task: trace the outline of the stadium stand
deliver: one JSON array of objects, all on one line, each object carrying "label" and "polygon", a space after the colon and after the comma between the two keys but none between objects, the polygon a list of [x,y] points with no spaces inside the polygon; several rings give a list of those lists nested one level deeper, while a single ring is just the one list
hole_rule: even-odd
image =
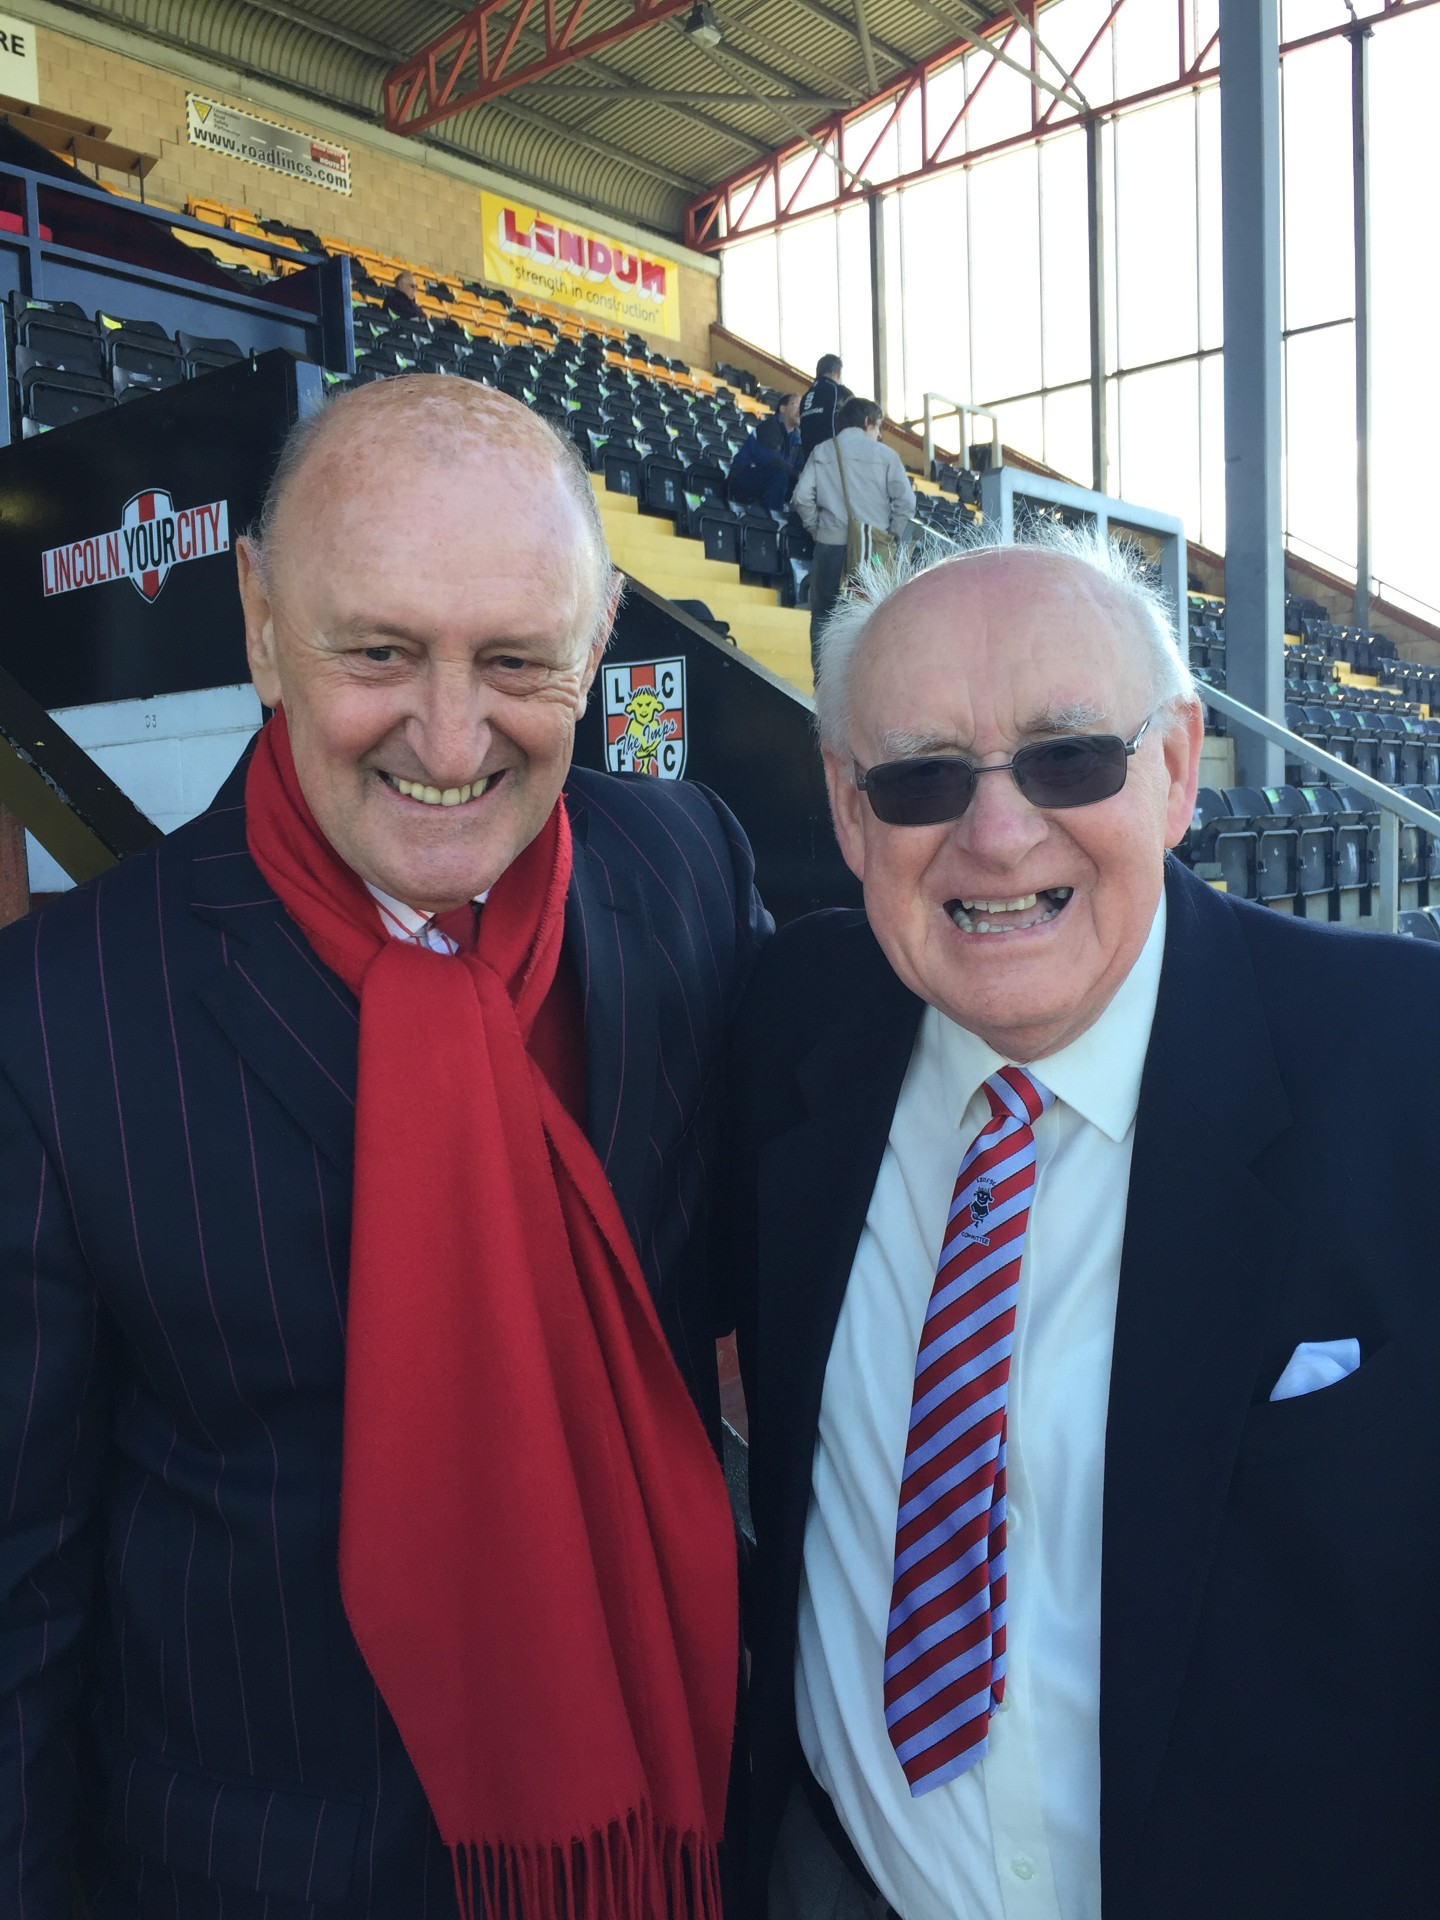
[{"label": "stadium stand", "polygon": [[[356,371],[324,376],[331,387],[425,371],[492,384],[525,401],[571,438],[588,468],[616,563],[637,582],[688,611],[802,693],[811,691],[807,612],[810,539],[791,517],[729,502],[727,472],[746,435],[779,397],[750,373],[722,360],[707,374],[657,350],[642,337],[515,294],[210,200],[191,199],[186,211],[214,229],[213,236],[181,235],[241,288],[267,285],[296,270],[286,252],[349,259]],[[1351,789],[1314,782],[1302,755],[1291,756],[1281,788],[1203,787],[1180,856],[1211,883],[1294,914],[1351,922],[1369,917],[1378,861],[1378,814]],[[1301,738],[1428,806],[1440,802],[1440,670],[1400,659],[1389,637],[1332,622],[1318,603],[1293,597],[1286,606],[1286,723]],[[245,357],[233,339],[168,333],[155,320],[14,295],[6,313],[15,403],[27,438]],[[955,541],[980,519],[978,475],[939,457],[915,481],[917,535]],[[1440,939],[1440,842],[1407,826],[1401,842],[1402,931]],[[1224,599],[1192,592],[1188,608],[1189,661],[1201,687],[1227,685]],[[384,302],[398,275],[408,269],[417,279],[420,319],[397,317]],[[1225,719],[1207,708],[1207,733],[1223,740]],[[246,249],[247,240],[281,248],[278,257]]]}]

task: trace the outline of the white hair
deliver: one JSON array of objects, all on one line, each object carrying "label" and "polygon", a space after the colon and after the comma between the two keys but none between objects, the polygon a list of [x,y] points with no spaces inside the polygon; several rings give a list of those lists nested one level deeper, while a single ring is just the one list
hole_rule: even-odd
[{"label": "white hair", "polygon": [[854,665],[874,617],[886,603],[910,583],[941,566],[963,566],[984,555],[1020,550],[1074,560],[1105,582],[1131,618],[1137,639],[1147,653],[1155,715],[1166,726],[1197,700],[1195,684],[1175,637],[1169,600],[1150,580],[1143,556],[1133,543],[1108,541],[1093,527],[1075,528],[1040,518],[1014,543],[1001,542],[992,531],[979,530],[959,543],[961,550],[922,540],[892,559],[870,561],[852,579],[819,633],[814,718],[822,747],[848,748],[851,722],[850,696]]}]

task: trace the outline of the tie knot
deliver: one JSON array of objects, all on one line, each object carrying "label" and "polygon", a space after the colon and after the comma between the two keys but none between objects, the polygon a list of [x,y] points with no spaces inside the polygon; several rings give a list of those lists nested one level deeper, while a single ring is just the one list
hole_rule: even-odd
[{"label": "tie knot", "polygon": [[1030,1127],[1054,1103],[1055,1095],[1027,1069],[1007,1064],[984,1082],[993,1117],[997,1120],[1007,1116]]},{"label": "tie knot", "polygon": [[478,912],[475,902],[469,901],[456,908],[437,913],[432,916],[429,924],[448,936],[460,952],[475,952],[478,944]]}]

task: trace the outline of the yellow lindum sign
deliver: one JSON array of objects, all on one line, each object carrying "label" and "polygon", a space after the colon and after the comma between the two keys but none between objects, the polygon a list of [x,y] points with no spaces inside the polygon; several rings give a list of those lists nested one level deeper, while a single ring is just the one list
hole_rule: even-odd
[{"label": "yellow lindum sign", "polygon": [[677,263],[502,195],[481,191],[484,280],[524,295],[553,300],[595,319],[676,340],[681,336]]}]

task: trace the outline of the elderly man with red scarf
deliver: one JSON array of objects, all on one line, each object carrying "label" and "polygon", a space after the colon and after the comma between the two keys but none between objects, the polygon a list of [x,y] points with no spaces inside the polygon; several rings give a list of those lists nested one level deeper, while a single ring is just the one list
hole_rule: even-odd
[{"label": "elderly man with red scarf", "polygon": [[589,482],[563,443],[516,401],[466,382],[418,376],[348,394],[295,432],[239,565],[251,670],[270,721],[202,818],[0,938],[0,1915],[67,1920],[78,1885],[96,1918],[654,1920],[715,1916],[738,1649],[732,1524],[711,1440],[718,1424],[705,1194],[716,1058],[729,1014],[766,926],[739,827],[704,789],[571,771],[573,740],[617,596]]}]

